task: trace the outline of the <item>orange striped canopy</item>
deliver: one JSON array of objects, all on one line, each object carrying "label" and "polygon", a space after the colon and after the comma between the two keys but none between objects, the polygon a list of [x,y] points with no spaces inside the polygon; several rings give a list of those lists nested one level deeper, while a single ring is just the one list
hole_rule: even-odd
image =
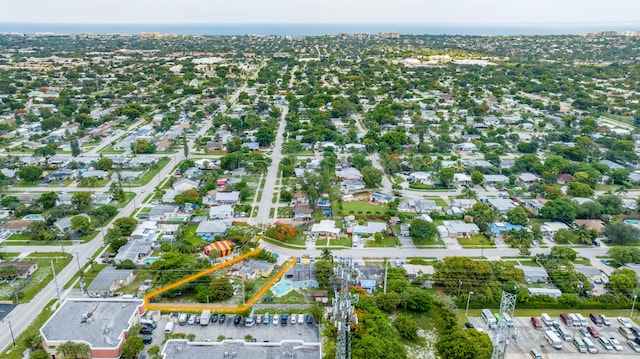
[{"label": "orange striped canopy", "polygon": [[219,252],[221,257],[227,256],[231,254],[233,244],[235,244],[230,240],[223,240],[221,241],[213,242],[208,245],[204,247],[204,251],[205,255],[209,256],[211,251],[211,250],[215,250]]}]

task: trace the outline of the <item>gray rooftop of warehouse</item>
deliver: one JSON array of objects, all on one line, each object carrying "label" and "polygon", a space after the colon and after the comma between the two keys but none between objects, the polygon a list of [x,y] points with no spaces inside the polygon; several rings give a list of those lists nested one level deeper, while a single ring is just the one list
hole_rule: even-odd
[{"label": "gray rooftop of warehouse", "polygon": [[[296,358],[315,359],[320,359],[320,347],[319,343],[307,343],[297,340],[284,340],[279,343],[275,342],[264,343],[249,343],[242,340],[226,340],[222,342],[188,342],[182,339],[175,339],[167,341],[162,351],[164,359],[218,358],[253,359],[259,358],[272,359]],[[232,353],[236,353],[234,357]]]},{"label": "gray rooftop of warehouse", "polygon": [[[129,328],[129,320],[142,304],[141,300],[70,299],[64,302],[61,306],[41,328],[41,334],[46,341],[57,341],[61,342],[72,341],[85,341],[94,348],[106,347],[111,348],[118,345],[119,338],[123,331]],[[92,312],[91,319],[85,323],[81,323],[84,314]]]}]

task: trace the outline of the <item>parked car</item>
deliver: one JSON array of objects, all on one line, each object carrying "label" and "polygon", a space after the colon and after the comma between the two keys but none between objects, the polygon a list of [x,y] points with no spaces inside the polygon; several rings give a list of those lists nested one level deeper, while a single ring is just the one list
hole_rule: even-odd
[{"label": "parked car", "polygon": [[190,325],[191,325],[195,324],[196,320],[196,316],[194,315],[189,315],[188,322],[186,322]]},{"label": "parked car", "polygon": [[473,324],[469,322],[467,322],[464,324],[465,328],[471,329],[475,328]]},{"label": "parked car", "polygon": [[302,313],[300,313],[298,314],[297,323],[300,325],[304,323],[304,314]]},{"label": "parked car", "polygon": [[257,315],[255,318],[255,323],[258,324],[262,324],[262,317],[261,315]]},{"label": "parked car", "polygon": [[592,326],[588,326],[587,329],[587,330],[592,337],[597,339],[597,338],[601,337],[600,336],[596,329]]},{"label": "parked car", "polygon": [[605,326],[610,326],[611,324],[611,323],[610,319],[603,314],[601,314],[600,317],[602,321]]},{"label": "parked car", "polygon": [[224,323],[226,319],[226,315],[225,314],[221,314],[218,321],[220,323],[218,324],[222,324]]},{"label": "parked car", "polygon": [[141,337],[144,345],[153,343],[152,342],[152,336],[148,335],[143,335]]},{"label": "parked car", "polygon": [[638,353],[640,353],[640,344],[637,343],[633,340],[627,340],[627,344],[631,347],[631,349]]},{"label": "parked car", "polygon": [[273,325],[278,325],[279,323],[279,317],[276,313],[276,315],[274,315],[272,321]]},{"label": "parked car", "polygon": [[295,314],[291,314],[290,317],[291,324],[296,324],[297,322],[297,316]]},{"label": "parked car", "polygon": [[214,314],[216,313],[212,314],[211,318],[210,319],[212,323],[213,323],[217,322],[219,317],[218,318],[218,314]]},{"label": "parked car", "polygon": [[267,303],[269,302],[273,302],[273,298],[271,297],[267,297],[263,299],[263,302]]},{"label": "parked car", "polygon": [[267,325],[268,324],[271,322],[271,317],[269,313],[265,313],[263,319],[263,324]]},{"label": "parked car", "polygon": [[630,328],[633,326],[628,318],[621,317],[617,317],[618,322],[622,325],[628,328]]},{"label": "parked car", "polygon": [[147,327],[144,327],[140,329],[139,333],[142,335],[152,335],[152,333],[153,333],[151,329]]},{"label": "parked car", "polygon": [[538,350],[534,349],[533,348],[530,352],[531,357],[534,359],[542,359],[542,357]]},{"label": "parked car", "polygon": [[609,340],[611,344],[616,351],[622,351],[623,349],[623,348],[620,342],[615,338],[611,337]]},{"label": "parked car", "polygon": [[607,338],[600,336],[598,339],[602,346],[607,350],[613,350],[614,348],[613,346]]},{"label": "parked car", "polygon": [[280,317],[280,323],[282,326],[286,326],[288,323],[289,319],[287,314],[281,314]]},{"label": "parked car", "polygon": [[240,323],[242,319],[243,318],[239,315],[236,315],[234,318],[233,324],[236,325],[240,324]]},{"label": "parked car", "polygon": [[306,320],[307,324],[312,324],[314,322],[314,318],[312,314],[307,314],[306,316]]}]

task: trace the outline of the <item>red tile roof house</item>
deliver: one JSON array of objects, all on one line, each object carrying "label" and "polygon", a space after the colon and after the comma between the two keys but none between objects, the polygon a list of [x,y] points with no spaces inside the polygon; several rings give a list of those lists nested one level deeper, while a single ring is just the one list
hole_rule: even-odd
[{"label": "red tile roof house", "polygon": [[556,178],[557,178],[557,182],[560,184],[566,184],[572,181],[573,181],[573,176],[569,174],[558,174]]}]

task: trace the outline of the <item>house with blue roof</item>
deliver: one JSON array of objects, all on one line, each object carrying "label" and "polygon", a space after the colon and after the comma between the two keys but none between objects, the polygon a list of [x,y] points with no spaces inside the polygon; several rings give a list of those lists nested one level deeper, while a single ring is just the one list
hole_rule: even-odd
[{"label": "house with blue roof", "polygon": [[492,235],[497,237],[501,237],[503,236],[510,231],[513,230],[517,231],[524,228],[522,225],[514,224],[513,224],[509,222],[495,222],[489,224],[489,229]]}]

